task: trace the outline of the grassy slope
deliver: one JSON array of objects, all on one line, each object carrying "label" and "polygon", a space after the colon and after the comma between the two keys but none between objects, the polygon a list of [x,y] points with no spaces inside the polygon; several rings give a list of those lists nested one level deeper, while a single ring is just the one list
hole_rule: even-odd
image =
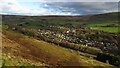
[{"label": "grassy slope", "polygon": [[27,59],[22,56],[26,56],[25,55],[21,55],[22,53],[21,49],[26,49],[19,44],[14,41],[13,41],[9,39],[4,35],[2,35],[2,61],[4,62],[2,62],[4,66],[35,66],[33,65],[38,66],[49,66],[47,64],[33,60]]},{"label": "grassy slope", "polygon": [[[5,61],[4,61],[6,65],[10,65],[11,66],[11,65],[17,65],[17,63],[19,63],[18,61],[15,61],[17,59],[19,60],[20,59],[21,62],[20,62],[20,64],[18,64],[18,65],[22,65],[22,63],[26,63],[25,65],[46,65],[43,63],[50,64],[50,65],[53,64],[53,65],[59,64],[59,65],[74,65],[77,66],[77,65],[80,65],[80,66],[112,66],[108,64],[106,64],[86,57],[84,57],[78,54],[80,54],[74,51],[71,51],[71,50],[60,47],[53,44],[50,44],[43,41],[40,41],[33,38],[27,36],[24,36],[24,35],[10,31],[5,31],[3,32],[4,35],[3,35],[3,44],[4,46],[3,46],[4,48],[3,48],[3,54],[6,57],[5,55],[8,55],[9,56],[9,55],[12,55],[13,57],[17,57],[14,59],[14,58],[12,58],[10,59],[10,57],[7,58],[5,59],[3,56],[4,59]],[[26,63],[26,61],[28,62],[28,61],[31,61],[29,63]],[[7,64],[7,62],[9,63],[10,62],[10,64]],[[6,60],[8,61],[6,62]],[[23,61],[24,59],[25,61]],[[14,63],[13,61],[15,61]],[[13,61],[10,60],[13,60]],[[8,54],[8,53],[10,53]],[[43,62],[41,63],[41,62]],[[10,42],[11,41],[11,42]],[[38,62],[39,62],[39,63]],[[13,64],[12,64],[13,63]],[[37,63],[38,63],[38,64]]]}]

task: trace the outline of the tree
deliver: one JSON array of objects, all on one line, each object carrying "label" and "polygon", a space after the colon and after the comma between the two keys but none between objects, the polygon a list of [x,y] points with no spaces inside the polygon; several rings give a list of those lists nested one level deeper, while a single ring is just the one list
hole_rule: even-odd
[{"label": "tree", "polygon": [[120,56],[115,56],[111,54],[105,53],[98,53],[98,54],[96,59],[102,62],[105,62],[106,64],[106,61],[110,62],[108,63],[116,66],[120,66]]}]

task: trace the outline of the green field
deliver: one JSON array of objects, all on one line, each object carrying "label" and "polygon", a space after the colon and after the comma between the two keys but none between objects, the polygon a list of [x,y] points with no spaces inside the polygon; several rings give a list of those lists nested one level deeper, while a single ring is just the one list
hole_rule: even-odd
[{"label": "green field", "polygon": [[118,27],[92,27],[92,29],[99,30],[101,30],[109,32],[116,33],[120,32]]}]

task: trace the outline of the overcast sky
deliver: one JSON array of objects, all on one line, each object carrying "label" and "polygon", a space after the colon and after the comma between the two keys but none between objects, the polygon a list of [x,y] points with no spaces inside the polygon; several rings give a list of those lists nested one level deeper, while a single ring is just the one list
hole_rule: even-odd
[{"label": "overcast sky", "polygon": [[95,14],[104,13],[113,12],[117,12],[118,10],[118,0],[99,0],[101,1],[96,0],[92,0],[86,1],[88,0],[84,1],[86,0],[0,0],[0,14],[6,14],[21,15],[80,15]]}]

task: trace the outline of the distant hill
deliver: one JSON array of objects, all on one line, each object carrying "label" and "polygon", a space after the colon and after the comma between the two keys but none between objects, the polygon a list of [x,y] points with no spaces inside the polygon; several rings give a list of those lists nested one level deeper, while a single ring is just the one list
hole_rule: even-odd
[{"label": "distant hill", "polygon": [[101,17],[105,17],[109,18],[107,17],[112,18],[118,16],[118,15],[120,12],[115,12],[111,13],[98,14],[84,15],[79,15],[75,16],[65,15],[61,16],[63,15],[50,15],[36,16],[26,16],[22,15],[24,16],[20,15],[2,15],[5,16],[9,16],[5,18],[14,17],[19,17],[28,18],[35,17],[43,19],[65,19],[74,20],[72,19],[79,20],[88,20],[93,19],[97,17],[97,18]]},{"label": "distant hill", "polygon": [[3,15],[2,17],[3,21],[10,21],[15,22],[15,21],[19,22],[24,21],[36,21],[45,20],[50,23],[65,24],[66,21],[66,23],[70,22],[70,25],[72,20],[72,23],[76,24],[85,23],[89,23],[87,24],[92,23],[103,23],[107,22],[107,23],[111,22],[115,22],[113,23],[118,22],[118,15],[120,12],[112,12],[114,13],[110,13],[100,14],[88,15],[74,16],[56,16],[58,15],[54,16],[53,15],[47,16],[26,16],[12,15]]}]

